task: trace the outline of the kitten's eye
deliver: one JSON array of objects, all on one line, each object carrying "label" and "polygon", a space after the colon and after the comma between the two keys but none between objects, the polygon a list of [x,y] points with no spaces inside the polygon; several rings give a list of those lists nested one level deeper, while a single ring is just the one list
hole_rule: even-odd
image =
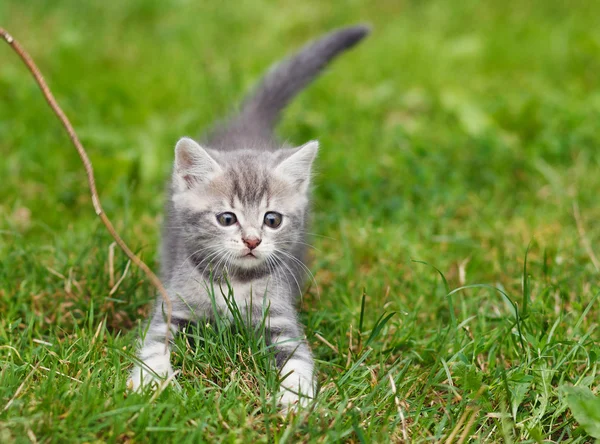
[{"label": "kitten's eye", "polygon": [[279,213],[275,212],[267,212],[264,217],[264,224],[273,229],[277,228],[281,225],[283,216]]},{"label": "kitten's eye", "polygon": [[235,214],[231,212],[225,212],[217,215],[217,221],[223,226],[230,226],[236,223],[237,222],[237,218]]}]

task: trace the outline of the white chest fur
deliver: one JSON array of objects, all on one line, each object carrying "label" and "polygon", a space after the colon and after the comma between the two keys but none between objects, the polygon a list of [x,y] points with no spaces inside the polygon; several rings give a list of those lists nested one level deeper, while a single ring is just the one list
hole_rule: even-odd
[{"label": "white chest fur", "polygon": [[237,307],[241,312],[245,312],[253,307],[261,307],[265,304],[269,304],[271,297],[271,290],[267,285],[266,281],[260,280],[247,282],[238,282],[234,281],[226,285],[221,285],[220,288],[215,288],[214,296],[214,300],[217,307],[222,313],[229,313]]}]

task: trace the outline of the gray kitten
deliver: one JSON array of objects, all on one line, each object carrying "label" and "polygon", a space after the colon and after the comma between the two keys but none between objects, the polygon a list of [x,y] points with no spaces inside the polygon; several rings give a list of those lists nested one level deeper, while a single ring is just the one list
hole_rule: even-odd
[{"label": "gray kitten", "polygon": [[267,304],[266,335],[268,342],[274,346],[276,362],[283,379],[278,401],[285,409],[314,397],[316,388],[313,359],[294,307],[300,293],[305,269],[305,231],[309,213],[309,193],[312,163],[318,151],[318,142],[312,141],[298,147],[283,146],[274,139],[273,129],[282,111],[291,99],[313,80],[326,65],[341,52],[353,46],[369,33],[365,26],[355,26],[334,31],[311,43],[270,71],[252,96],[246,100],[237,115],[215,129],[201,146],[190,138],[183,138],[177,142],[162,245],[162,278],[174,304],[169,332],[162,300],[158,299],[138,354],[143,366],[135,366],[129,384],[134,390],[173,374],[169,350],[165,347],[166,335],[170,338],[189,322],[214,318],[215,308],[225,316],[231,316],[225,297],[218,289],[210,296],[211,283],[216,284],[226,278],[232,288],[236,306],[255,323],[262,323]]}]

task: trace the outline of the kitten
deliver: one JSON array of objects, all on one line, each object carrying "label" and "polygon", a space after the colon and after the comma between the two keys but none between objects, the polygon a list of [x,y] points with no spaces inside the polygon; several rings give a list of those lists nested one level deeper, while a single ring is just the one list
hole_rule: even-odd
[{"label": "kitten", "polygon": [[128,385],[136,391],[144,384],[152,384],[173,374],[169,352],[165,346],[167,334],[170,338],[189,322],[214,318],[214,305],[209,293],[212,281],[216,289],[214,299],[217,310],[225,316],[229,315],[227,303],[218,288],[219,279],[226,278],[232,288],[236,305],[255,323],[263,322],[263,303],[268,305],[266,332],[269,343],[274,345],[276,363],[283,378],[278,399],[284,410],[299,402],[303,404],[315,396],[316,386],[313,359],[293,306],[300,294],[305,265],[305,233],[309,212],[309,193],[312,164],[318,149],[318,142],[311,141],[299,147],[283,146],[274,139],[273,130],[281,113],[290,100],[312,81],[327,64],[340,53],[358,43],[370,30],[364,26],[354,26],[335,31],[304,47],[295,55],[279,64],[267,74],[253,95],[244,102],[239,113],[226,122],[217,126],[201,145],[189,138],[180,139],[175,148],[175,158],[167,205],[167,214],[162,243],[162,279],[170,295],[173,307],[169,332],[162,300],[158,299],[146,333],[141,339],[140,361],[144,364],[134,368]]}]

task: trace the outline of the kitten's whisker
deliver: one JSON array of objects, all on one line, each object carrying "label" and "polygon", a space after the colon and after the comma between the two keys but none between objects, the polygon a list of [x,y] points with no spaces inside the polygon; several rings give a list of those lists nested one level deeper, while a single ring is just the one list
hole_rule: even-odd
[{"label": "kitten's whisker", "polygon": [[281,287],[280,276],[280,270],[279,270],[275,261],[271,256],[267,256],[267,262],[269,269],[270,273],[274,275],[273,277],[275,286],[276,286],[276,291],[278,292]]},{"label": "kitten's whisker", "polygon": [[285,241],[278,241],[274,242],[275,245],[280,244],[299,244],[304,245],[308,247],[312,248],[317,251],[322,253],[322,250],[319,249],[310,244],[298,241],[287,241],[283,240]]},{"label": "kitten's whisker", "polygon": [[307,266],[294,256],[283,250],[277,249],[276,251],[281,253],[285,255],[294,261],[303,268],[306,272],[311,278],[312,281],[315,285],[318,296],[320,300],[320,292],[318,284],[313,274]]},{"label": "kitten's whisker", "polygon": [[269,288],[269,283],[271,282],[273,283],[273,287],[275,287],[275,292],[279,293],[278,292],[279,289],[277,283],[277,277],[276,272],[272,265],[272,260],[270,256],[267,256],[266,259],[267,267],[269,271],[269,278],[267,281],[267,285],[266,290],[268,294]]},{"label": "kitten's whisker", "polygon": [[223,289],[222,288],[223,279],[226,278],[224,271],[221,267],[221,263],[226,259],[228,253],[224,248],[219,252],[220,256],[218,260],[212,267],[212,271],[213,279],[217,278],[218,282],[219,288]]},{"label": "kitten's whisker", "polygon": [[293,291],[290,284],[289,280],[286,276],[286,273],[281,269],[280,264],[277,257],[273,256],[270,256],[269,259],[271,261],[273,268],[277,281],[278,291],[281,285],[285,284],[288,290],[289,291]]},{"label": "kitten's whisker", "polygon": [[275,258],[269,257],[273,265],[273,270],[275,274],[275,278],[277,282],[277,292],[285,285],[288,291],[292,291],[291,285],[288,278],[285,277],[285,273],[282,270],[278,265]]},{"label": "kitten's whisker", "polygon": [[281,253],[285,255],[299,264],[308,274],[312,276],[312,274],[309,268],[301,261],[293,255],[288,252],[284,250],[279,249],[275,249],[276,251]]},{"label": "kitten's whisker", "polygon": [[299,233],[300,233],[312,236],[323,238],[335,241],[338,241],[338,239],[328,236],[322,235],[315,233],[304,231],[299,231]]},{"label": "kitten's whisker", "polygon": [[294,234],[290,234],[286,236],[285,235],[278,238],[274,243],[282,242],[291,243],[296,243],[310,247],[316,249],[313,245],[304,241],[301,236],[298,236],[295,232]]},{"label": "kitten's whisker", "polygon": [[227,258],[225,262],[224,267],[226,271],[228,278],[230,275],[230,265],[234,265],[232,259],[235,257],[233,251],[232,253],[231,251],[227,253]]},{"label": "kitten's whisker", "polygon": [[296,283],[299,293],[299,295],[302,299],[303,293],[301,287],[293,272],[285,262],[283,259],[279,258],[280,260],[280,264],[286,268],[290,273],[292,277]]},{"label": "kitten's whisker", "polygon": [[178,271],[184,266],[187,261],[188,260],[193,256],[199,253],[207,250],[210,249],[219,247],[219,244],[212,244],[210,245],[195,251],[189,255],[189,256],[184,259],[179,267]]},{"label": "kitten's whisker", "polygon": [[[199,271],[199,269],[203,261],[202,262],[192,269],[188,276],[187,280],[186,280],[185,284],[186,286],[189,281],[194,275],[196,271]],[[217,252],[210,255],[212,256],[209,257],[213,258],[219,253]],[[202,274],[204,270],[199,272]]]},{"label": "kitten's whisker", "polygon": [[214,268],[216,273],[219,273],[221,278],[225,277],[225,273],[223,272],[227,271],[223,268],[223,269],[220,268],[222,263],[227,259],[229,253],[227,250],[223,249],[220,251],[223,252],[222,256],[221,257],[217,263]]},{"label": "kitten's whisker", "polygon": [[188,283],[195,271],[199,270],[200,266],[209,259],[211,260],[221,253],[221,252],[222,251],[219,250],[215,251],[210,254],[193,268],[188,277],[185,283],[186,284]]}]

